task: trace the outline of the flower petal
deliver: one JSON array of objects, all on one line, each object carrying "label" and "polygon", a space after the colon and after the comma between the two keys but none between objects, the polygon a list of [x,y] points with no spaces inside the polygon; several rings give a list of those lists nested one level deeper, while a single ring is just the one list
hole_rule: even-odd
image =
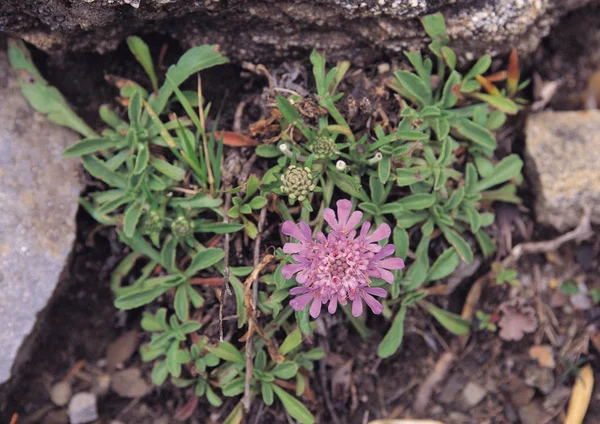
[{"label": "flower petal", "polygon": [[377,267],[380,274],[380,278],[390,284],[393,284],[395,278],[393,273],[385,269]]},{"label": "flower petal", "polygon": [[299,253],[299,252],[305,248],[306,247],[299,243],[286,243],[283,247],[283,252],[289,254]]},{"label": "flower petal", "polygon": [[320,315],[320,313],[322,305],[321,301],[319,299],[315,299],[312,304],[309,311],[312,318],[315,319]]},{"label": "flower petal", "polygon": [[309,226],[306,222],[302,221],[299,223],[299,227],[306,241],[312,241],[312,232]]},{"label": "flower petal", "polygon": [[[313,296],[309,293],[302,295],[290,300],[289,305],[296,311],[300,311],[304,309],[313,298]],[[316,300],[312,303],[321,303]],[[311,305],[311,309],[312,311],[312,307]]]},{"label": "flower petal", "polygon": [[288,264],[284,266],[283,265],[281,272],[285,279],[290,279],[296,273],[304,268],[304,265],[300,264]]},{"label": "flower petal", "polygon": [[363,312],[363,303],[361,297],[362,296],[355,296],[355,297],[352,304],[352,314],[355,318],[356,317],[360,316]]},{"label": "flower petal", "polygon": [[388,293],[384,288],[378,287],[367,287],[363,289],[363,291],[372,295],[382,297],[386,297]]},{"label": "flower petal", "polygon": [[369,221],[366,221],[362,224],[360,234],[361,239],[362,238],[366,238],[367,235],[370,229],[371,225]]},{"label": "flower petal", "polygon": [[382,313],[383,309],[383,305],[377,300],[373,297],[367,293],[363,292],[362,296],[364,299],[366,304],[367,304],[374,314],[378,315]]},{"label": "flower petal", "polygon": [[302,286],[298,286],[291,289],[290,292],[291,295],[296,295],[300,294],[307,293],[309,292],[307,288]]},{"label": "flower petal", "polygon": [[387,259],[381,260],[378,264],[379,268],[391,269],[395,270],[396,269],[403,269],[405,266],[403,259],[399,258],[389,258]]},{"label": "flower petal", "polygon": [[337,299],[331,299],[328,306],[328,311],[330,314],[334,314],[336,312],[337,308]]},{"label": "flower petal", "polygon": [[350,216],[346,224],[342,224],[341,223],[342,227],[341,231],[349,231],[353,229],[358,225],[361,220],[363,216],[363,213],[359,211],[354,211]]},{"label": "flower petal", "polygon": [[387,244],[378,252],[371,258],[371,262],[378,262],[384,258],[385,257],[389,256],[395,252],[395,245],[391,244]]},{"label": "flower petal", "polygon": [[300,228],[292,221],[289,220],[284,222],[281,228],[281,230],[284,234],[292,237],[300,241],[307,241],[304,236]]},{"label": "flower petal", "polygon": [[343,199],[336,202],[337,208],[337,213],[339,225],[338,231],[342,231],[346,227],[350,213],[352,209],[352,204],[348,199]]},{"label": "flower petal", "polygon": [[336,218],[335,213],[331,208],[326,208],[323,213],[323,217],[325,221],[329,224],[332,229],[336,231],[338,230],[338,222]]},{"label": "flower petal", "polygon": [[376,228],[374,232],[367,236],[366,239],[369,242],[377,242],[384,239],[389,237],[391,234],[391,230],[388,224],[383,223]]}]

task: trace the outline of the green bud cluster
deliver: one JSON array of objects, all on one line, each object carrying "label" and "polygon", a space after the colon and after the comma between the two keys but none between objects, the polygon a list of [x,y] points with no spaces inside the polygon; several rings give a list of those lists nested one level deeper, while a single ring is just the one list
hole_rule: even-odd
[{"label": "green bud cluster", "polygon": [[314,155],[317,160],[326,159],[337,153],[336,152],[334,140],[327,136],[319,136],[307,147]]},{"label": "green bud cluster", "polygon": [[185,238],[193,234],[193,229],[192,224],[187,218],[183,216],[179,216],[173,221],[171,225],[171,229],[174,235],[179,238]]},{"label": "green bud cluster", "polygon": [[158,213],[154,211],[150,211],[145,214],[141,219],[138,228],[141,233],[145,235],[149,235],[159,233],[161,232],[164,226],[162,217]]},{"label": "green bud cluster", "polygon": [[310,168],[306,167],[298,167],[291,165],[281,177],[281,191],[289,196],[291,200],[303,201],[309,193],[315,190],[314,178],[313,177]]}]

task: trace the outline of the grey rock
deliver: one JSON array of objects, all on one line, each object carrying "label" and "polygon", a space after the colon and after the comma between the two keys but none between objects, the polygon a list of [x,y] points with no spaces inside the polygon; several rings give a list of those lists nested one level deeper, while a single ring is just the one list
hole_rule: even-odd
[{"label": "grey rock", "polygon": [[55,405],[60,407],[65,406],[69,403],[72,395],[72,391],[71,384],[67,381],[61,381],[52,386],[50,392],[50,396],[51,400]]},{"label": "grey rock", "polygon": [[5,52],[0,51],[0,323],[0,384],[6,381],[26,358],[29,343],[24,343],[34,328],[37,314],[43,310],[53,293],[71,249],[75,235],[75,215],[78,207],[77,199],[82,186],[78,177],[78,165],[76,160],[66,160],[61,157],[63,149],[78,140],[78,136],[72,132],[50,123],[42,116],[31,109],[21,94],[18,82],[12,75]]},{"label": "grey rock", "polygon": [[151,392],[152,388],[144,379],[139,368],[129,368],[118,372],[113,375],[111,385],[112,390],[124,398],[137,398],[145,396]]},{"label": "grey rock", "polygon": [[69,415],[71,424],[83,424],[98,420],[97,402],[95,394],[84,392],[76,394],[70,401],[68,409],[68,415]]},{"label": "grey rock", "polygon": [[542,367],[537,364],[530,364],[525,367],[524,372],[524,380],[527,385],[539,389],[542,393],[547,394],[551,392],[555,385],[555,379],[553,370],[548,368]]},{"label": "grey rock", "polygon": [[208,0],[199,1],[155,0],[82,0],[66,2],[62,0],[3,0],[0,4],[0,30],[20,37],[46,51],[91,50],[102,52],[114,49],[127,35],[153,31],[166,32],[189,46],[205,43],[218,43],[225,53],[238,60],[270,61],[302,56],[314,48],[327,49],[335,58],[351,59],[358,64],[370,61],[384,53],[397,54],[403,50],[424,48],[429,41],[417,18],[442,10],[447,19],[448,32],[461,57],[472,60],[483,53],[502,54],[515,47],[525,54],[534,50],[559,17],[570,11],[597,0],[300,0],[244,0],[230,1]]},{"label": "grey rock", "polygon": [[473,382],[469,382],[464,388],[462,393],[462,397],[463,405],[467,408],[471,408],[475,406],[480,403],[487,394],[487,390],[483,387],[478,384]]},{"label": "grey rock", "polygon": [[591,110],[571,112],[544,112],[533,115],[528,118],[526,129],[526,143],[527,171],[536,191],[536,213],[539,222],[551,225],[561,232],[575,227],[581,218],[585,204],[592,207],[592,221],[600,224],[600,111]]}]

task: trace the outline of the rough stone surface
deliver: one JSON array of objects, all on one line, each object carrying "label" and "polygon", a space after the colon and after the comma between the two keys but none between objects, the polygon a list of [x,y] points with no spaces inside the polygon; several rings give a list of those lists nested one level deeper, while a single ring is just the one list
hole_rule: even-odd
[{"label": "rough stone surface", "polygon": [[598,0],[230,0],[70,0],[3,0],[0,4],[0,30],[20,37],[46,51],[83,50],[105,51],[113,49],[129,34],[154,31],[167,33],[182,41],[186,46],[208,43],[219,43],[225,53],[238,60],[270,61],[300,53],[303,57],[313,48],[327,49],[336,58],[350,58],[357,64],[370,61],[384,53],[397,53],[408,48],[415,49],[424,47],[428,41],[417,18],[440,10],[447,17],[448,31],[460,55],[469,60],[485,52],[494,54],[505,53],[516,46],[524,53],[533,51],[559,17],[569,11]]},{"label": "rough stone surface", "polygon": [[97,402],[95,394],[84,392],[74,395],[69,404],[68,411],[68,416],[69,414],[71,424],[83,424],[98,420]]},{"label": "rough stone surface", "polygon": [[78,139],[76,134],[50,123],[42,116],[33,111],[21,95],[19,84],[13,76],[5,52],[0,51],[0,324],[0,384],[6,381],[27,356],[27,337],[32,331],[36,322],[36,316],[46,305],[54,291],[72,246],[75,235],[75,216],[77,209],[77,198],[82,186],[78,178],[77,161],[63,159],[61,155],[64,148]]},{"label": "rough stone surface", "polygon": [[591,110],[572,112],[545,112],[536,114],[529,117],[526,130],[526,143],[527,171],[534,184],[537,197],[536,212],[538,221],[553,226],[562,232],[576,226],[581,218],[584,204],[592,207],[592,221],[600,224],[600,111]]}]

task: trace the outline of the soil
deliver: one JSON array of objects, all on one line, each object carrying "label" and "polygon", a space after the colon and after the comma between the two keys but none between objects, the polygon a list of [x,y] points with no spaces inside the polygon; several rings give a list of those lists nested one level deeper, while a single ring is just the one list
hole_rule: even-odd
[{"label": "soil", "polygon": [[[520,289],[505,285],[485,284],[477,308],[495,317],[503,304],[516,301],[538,308],[539,329],[518,341],[502,341],[497,332],[475,331],[433,387],[429,404],[422,416],[449,424],[472,423],[558,423],[575,379],[572,367],[590,361],[594,370],[600,370],[600,340],[590,344],[600,327],[600,307],[579,311],[574,309],[560,289],[562,280],[584,276],[589,289],[599,287],[600,233],[596,232],[594,239],[582,244],[569,243],[553,254],[528,256],[518,264]],[[82,211],[78,216],[78,235],[69,269],[70,278],[49,307],[45,327],[29,362],[0,409],[0,422],[8,422],[14,412],[20,413],[19,423],[36,422],[57,423],[66,416],[50,403],[49,388],[60,379],[70,379],[76,391],[92,389],[106,372],[106,348],[120,336],[139,327],[139,313],[117,312],[109,286],[110,272],[126,252],[112,231],[101,228]],[[414,308],[407,317],[402,350],[388,360],[377,359],[376,346],[389,325],[381,317],[369,316],[366,323],[373,333],[365,341],[339,316],[325,316],[313,342],[327,351],[327,357],[318,365],[311,382],[314,399],[303,399],[321,423],[364,423],[377,418],[398,418],[419,416],[415,403],[419,388],[428,377],[441,373],[440,359],[461,342],[433,322],[428,314]],[[590,74],[600,66],[600,7],[566,15],[527,63],[530,75],[539,74],[543,81],[562,79],[563,83],[545,107],[557,109],[579,109]],[[144,82],[145,77],[124,45],[107,55],[79,54],[54,59],[38,52],[34,56],[43,74],[62,91],[86,121],[98,127],[97,109],[101,103],[112,103],[119,91],[105,83],[105,73]],[[235,108],[241,101],[247,102],[242,129],[261,116],[260,101],[264,79],[232,64],[203,74],[205,93],[217,108],[224,107],[220,126],[230,129],[235,123]],[[101,423],[116,420],[127,423],[171,423],[176,409],[186,402],[185,390],[163,387],[138,400],[125,399],[112,392],[98,398]],[[518,243],[532,239],[545,240],[558,234],[536,224],[531,191],[526,183],[522,189],[523,204],[520,208],[504,205],[496,211],[509,225],[496,228],[502,254]],[[479,270],[467,277],[449,296],[430,296],[435,301],[452,312],[459,312],[473,284],[490,270],[490,261],[483,261]],[[524,144],[523,116],[518,117],[498,137],[503,150],[520,152]],[[285,414],[279,407],[265,408],[254,405],[246,423],[287,423]],[[226,401],[220,413],[201,403],[189,423],[221,422],[235,403]],[[157,35],[148,37],[154,57],[167,45],[165,64],[171,63],[183,51],[173,40]],[[275,75],[301,69],[297,83],[307,87],[306,62],[286,63],[270,71]],[[529,352],[532,345],[548,346],[553,354],[554,366],[543,367]],[[354,86],[351,79],[347,90],[357,99],[371,96],[358,75]],[[592,401],[585,423],[600,423],[600,401]],[[146,376],[150,368],[136,354],[125,360],[125,366],[140,368]],[[462,392],[466,386],[485,396],[473,406]],[[376,85],[377,67],[362,70]],[[596,384],[593,399],[600,400],[600,384]],[[537,101],[535,86],[527,96]]]}]

